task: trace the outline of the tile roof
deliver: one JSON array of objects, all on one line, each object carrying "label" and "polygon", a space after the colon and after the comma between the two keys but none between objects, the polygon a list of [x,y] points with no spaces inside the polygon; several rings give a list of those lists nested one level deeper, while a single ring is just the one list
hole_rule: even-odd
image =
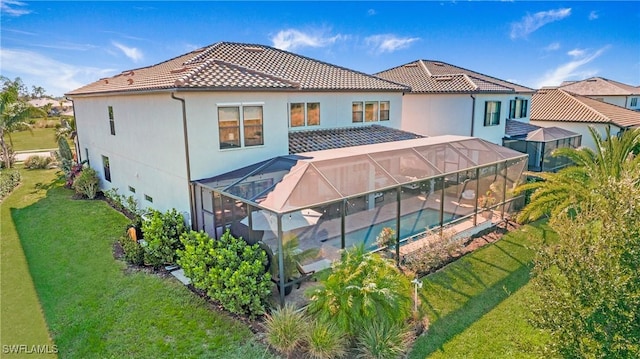
[{"label": "tile roof", "polygon": [[529,133],[536,130],[540,129],[542,127],[528,123],[516,120],[511,119],[507,119],[505,125],[505,135],[512,138],[515,137],[524,137]]},{"label": "tile roof", "polygon": [[525,139],[528,141],[537,142],[547,142],[562,139],[574,137],[581,136],[580,134],[561,128],[553,126],[555,127],[543,127],[528,133]]},{"label": "tile roof", "polygon": [[477,93],[481,92],[534,93],[533,89],[502,80],[466,69],[438,61],[424,60],[419,60],[374,74],[377,76],[395,82],[405,84],[411,87],[411,93]]},{"label": "tile roof", "polygon": [[370,75],[267,46],[261,45],[226,42],[221,42],[184,54],[152,66],[125,71],[112,77],[104,78],[72,91],[66,95],[78,95],[120,92],[150,91],[167,89],[178,90],[183,89],[238,90],[248,89],[319,90],[347,91],[351,90],[372,91],[409,91],[406,86],[395,83]]},{"label": "tile roof", "polygon": [[600,123],[609,123],[623,128],[640,126],[640,112],[631,110],[618,106],[575,94],[565,90],[548,88],[549,89],[541,89],[532,96],[530,120],[535,121],[550,121],[573,122]]},{"label": "tile roof", "polygon": [[579,81],[566,81],[561,84],[559,88],[584,96],[619,96],[640,95],[640,88],[604,78],[600,77],[591,78]]},{"label": "tile roof", "polygon": [[372,126],[329,129],[302,131],[295,131],[289,132],[289,153],[292,154],[356,146],[406,140],[410,139],[423,138],[424,136],[379,125],[370,125]]}]

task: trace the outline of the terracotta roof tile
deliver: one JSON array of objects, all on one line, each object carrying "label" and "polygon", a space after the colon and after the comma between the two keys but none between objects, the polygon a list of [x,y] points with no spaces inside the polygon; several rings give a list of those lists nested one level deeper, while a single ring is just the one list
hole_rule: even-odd
[{"label": "terracotta roof tile", "polygon": [[102,79],[72,91],[68,95],[94,94],[115,92],[189,88],[194,89],[285,89],[308,90],[331,90],[344,91],[351,90],[374,91],[408,91],[407,87],[377,77],[263,45],[220,42],[152,66],[126,71],[118,75]]},{"label": "terracotta roof tile", "polygon": [[615,81],[600,77],[591,78],[579,81],[569,81],[563,82],[559,88],[569,91],[573,93],[585,96],[603,96],[610,95],[617,96],[640,95],[640,90],[639,88]]},{"label": "terracotta roof tile", "polygon": [[420,135],[379,125],[372,125],[371,126],[329,129],[289,132],[289,153],[293,154],[331,149],[398,141],[425,137]]},{"label": "terracotta roof tile", "polygon": [[620,127],[636,127],[640,126],[640,112],[629,110],[625,108],[582,96],[560,89],[554,89],[550,88],[540,90],[532,96],[530,117],[532,121],[553,121],[572,122],[605,123],[613,124]]},{"label": "terracotta roof tile", "polygon": [[401,83],[410,86],[413,93],[459,93],[482,92],[498,92],[521,93],[534,92],[533,89],[512,83],[479,73],[442,62],[426,60],[419,60],[407,64],[377,73],[375,75],[393,82]]}]

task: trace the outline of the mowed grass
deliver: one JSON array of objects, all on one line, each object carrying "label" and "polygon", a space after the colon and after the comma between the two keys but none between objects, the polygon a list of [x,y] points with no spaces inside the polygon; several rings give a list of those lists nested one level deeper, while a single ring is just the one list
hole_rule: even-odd
[{"label": "mowed grass", "polygon": [[270,357],[264,347],[257,343],[253,334],[246,325],[211,309],[209,305],[173,278],[161,278],[153,274],[127,271],[124,263],[113,258],[112,245],[123,232],[128,220],[101,201],[71,200],[71,191],[56,185],[47,191],[46,197],[27,207],[11,209],[11,215],[18,232],[51,334],[63,358],[117,357],[158,358],[206,357],[211,358],[253,358]]},{"label": "mowed grass", "polygon": [[[50,149],[57,148],[57,143],[55,139],[55,134],[56,130],[53,128],[33,128],[32,132],[28,131],[11,132],[11,138],[13,142],[13,151],[24,151],[31,150]],[[9,144],[9,139],[8,135],[5,135],[5,139]]]},{"label": "mowed grass", "polygon": [[530,326],[527,321],[528,310],[525,302],[534,294],[528,285],[534,252],[542,245],[556,240],[556,234],[547,226],[546,222],[537,222],[505,235],[500,241],[483,248],[449,265],[442,270],[424,278],[420,295],[423,308],[432,322],[428,332],[417,340],[409,358],[537,358],[541,354],[536,350],[549,339],[544,334]]},{"label": "mowed grass", "polygon": [[[11,212],[16,209],[26,207],[36,202],[47,194],[44,189],[36,189],[36,183],[50,183],[54,177],[53,171],[40,171],[28,173],[23,172],[23,183],[12,192],[0,205],[0,233],[1,237],[0,250],[0,346],[10,345],[46,346],[53,350],[53,342],[50,338],[40,303],[37,296],[16,228],[11,217]],[[17,358],[22,357],[36,357],[27,353],[17,354],[11,354],[3,353],[3,357]],[[57,356],[39,354],[37,357],[53,357]]]}]

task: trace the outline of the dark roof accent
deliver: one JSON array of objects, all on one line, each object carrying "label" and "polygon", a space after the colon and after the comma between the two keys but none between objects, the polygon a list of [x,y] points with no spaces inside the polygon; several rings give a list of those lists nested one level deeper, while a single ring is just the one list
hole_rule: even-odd
[{"label": "dark roof accent", "polygon": [[530,132],[540,129],[542,127],[528,123],[516,120],[511,119],[507,119],[505,125],[505,135],[510,138],[525,137]]},{"label": "dark roof accent", "polygon": [[289,132],[289,153],[292,154],[356,146],[398,141],[421,138],[426,137],[409,132],[378,125],[372,125],[370,126],[328,129]]}]

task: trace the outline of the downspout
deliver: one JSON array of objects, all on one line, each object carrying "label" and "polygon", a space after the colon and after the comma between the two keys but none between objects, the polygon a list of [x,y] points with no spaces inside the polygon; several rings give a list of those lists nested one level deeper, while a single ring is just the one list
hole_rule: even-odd
[{"label": "downspout", "polygon": [[469,94],[472,99],[472,104],[471,123],[471,127],[470,136],[472,137],[474,136],[475,118],[475,112],[476,98],[473,94]]},{"label": "downspout", "polygon": [[171,99],[177,100],[181,102],[182,110],[182,121],[183,133],[184,145],[186,168],[186,172],[189,195],[190,219],[192,230],[194,227],[195,212],[194,205],[194,192],[191,185],[191,177],[190,158],[189,151],[188,134],[187,127],[186,106],[186,102],[184,98],[176,97],[174,92],[171,92]]}]

